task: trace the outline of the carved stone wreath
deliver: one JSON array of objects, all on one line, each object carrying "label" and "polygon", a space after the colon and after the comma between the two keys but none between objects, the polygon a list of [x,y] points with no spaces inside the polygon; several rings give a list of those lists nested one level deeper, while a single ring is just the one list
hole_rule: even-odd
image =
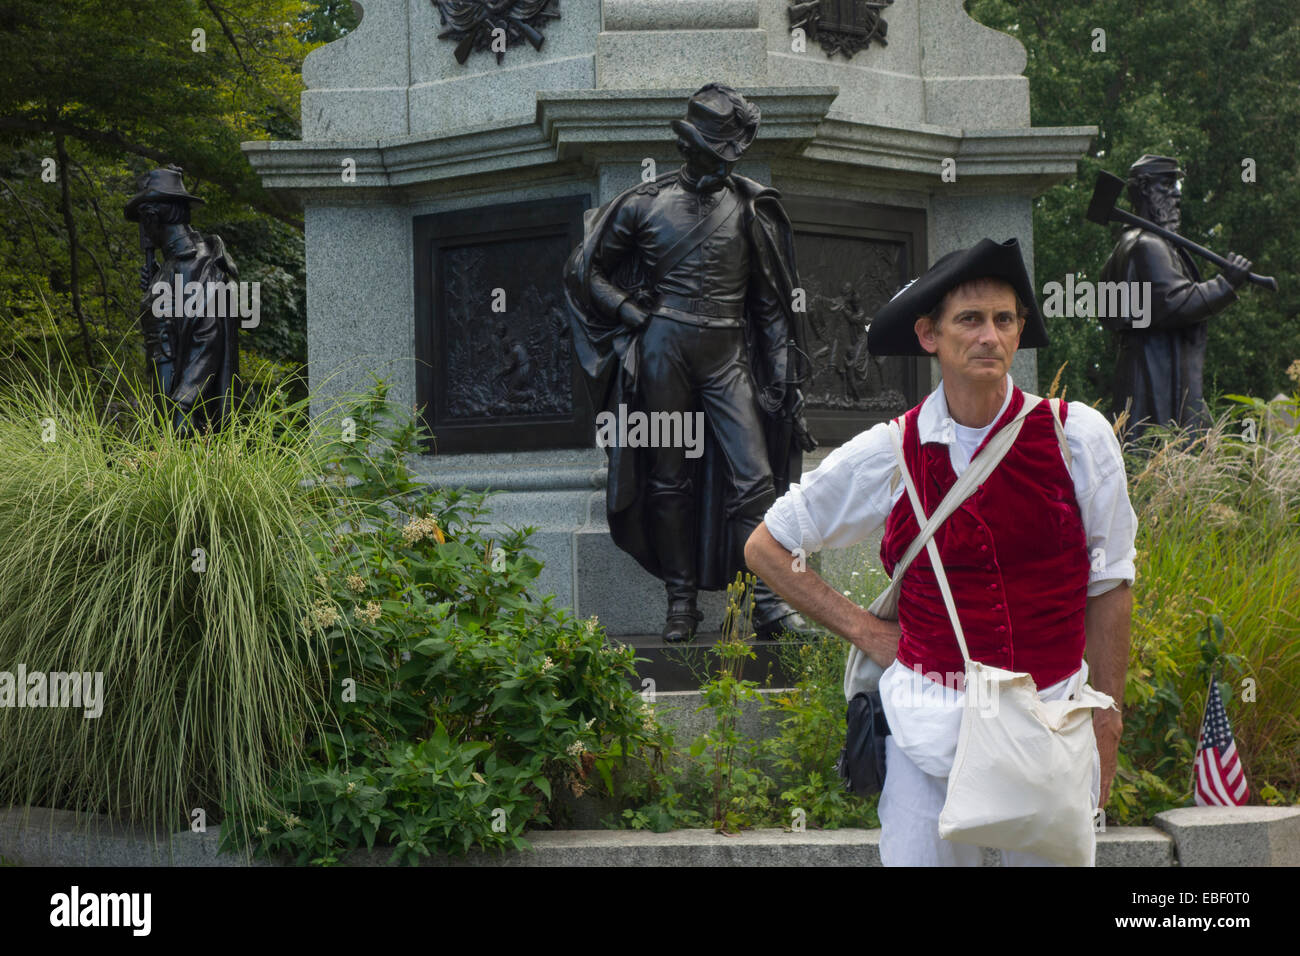
[{"label": "carved stone wreath", "polygon": [[526,41],[539,50],[545,40],[541,30],[548,20],[560,19],[559,0],[432,0],[440,13],[442,25],[447,28],[438,34],[439,38],[457,41],[454,55],[459,63],[464,64],[473,50],[492,51],[495,40],[497,62],[502,63],[505,47],[516,46]]},{"label": "carved stone wreath", "polygon": [[876,41],[886,46],[887,25],[881,12],[894,0],[790,0],[791,5],[787,11],[791,30],[802,28],[812,38],[817,40],[829,57],[841,52],[847,58]]}]

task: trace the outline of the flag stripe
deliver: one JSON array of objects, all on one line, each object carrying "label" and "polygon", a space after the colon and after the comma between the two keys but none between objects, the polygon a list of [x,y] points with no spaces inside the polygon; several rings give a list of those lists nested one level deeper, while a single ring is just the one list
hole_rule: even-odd
[{"label": "flag stripe", "polygon": [[1194,761],[1193,781],[1194,801],[1197,805],[1233,806],[1245,803],[1250,793],[1248,784],[1235,744],[1230,725],[1216,681],[1211,678]]},{"label": "flag stripe", "polygon": [[1201,806],[1212,805],[1212,801],[1206,791],[1203,785],[1202,774],[1202,764],[1198,759],[1195,769],[1195,803]]},{"label": "flag stripe", "polygon": [[1235,800],[1239,805],[1244,802],[1245,797],[1247,796],[1249,791],[1244,776],[1243,776],[1233,794]]},{"label": "flag stripe", "polygon": [[1220,805],[1220,799],[1214,788],[1211,778],[1211,771],[1208,760],[1206,758],[1207,754],[1203,753],[1197,760],[1198,788],[1208,805]]},{"label": "flag stripe", "polygon": [[1233,800],[1228,796],[1227,790],[1222,778],[1222,773],[1217,761],[1217,752],[1211,750],[1206,764],[1209,778],[1213,786],[1213,791],[1223,805],[1231,805]]}]

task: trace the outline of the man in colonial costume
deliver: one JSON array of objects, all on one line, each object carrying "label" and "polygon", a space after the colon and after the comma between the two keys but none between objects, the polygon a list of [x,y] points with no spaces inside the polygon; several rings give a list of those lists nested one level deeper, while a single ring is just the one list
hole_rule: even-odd
[{"label": "man in colonial costume", "polygon": [[[1031,675],[1044,701],[1076,694],[1090,673],[1097,689],[1122,703],[1128,653],[1136,519],[1129,502],[1120,447],[1105,416],[1079,401],[1061,405],[1061,433],[1049,402],[1031,409],[1007,455],[934,535],[972,660]],[[842,445],[775,503],[745,548],[749,564],[794,606],[854,644],[885,670],[878,685],[891,733],[886,739],[886,774],[880,801],[881,857],[885,865],[980,865],[980,847],[942,840],[937,829],[960,728],[962,697],[944,675],[963,675],[963,659],[930,561],[924,549],[902,575],[897,622],[881,620],[827,585],[814,572],[791,569],[791,551],[848,547],[883,529],[881,561],[890,575],[920,528],[902,481],[893,481],[898,464],[886,422]],[[983,240],[972,248],[947,255],[879,310],[867,334],[872,355],[936,355],[943,381],[923,402],[905,414],[903,458],[928,516],[992,437],[1016,417],[1027,400],[1008,373],[1017,348],[1046,346],[1046,332],[1017,243]],[[1096,709],[1093,806],[1104,806],[1115,767],[1122,722],[1118,710]],[[1044,865],[1041,856],[1003,851],[1007,865]]]}]

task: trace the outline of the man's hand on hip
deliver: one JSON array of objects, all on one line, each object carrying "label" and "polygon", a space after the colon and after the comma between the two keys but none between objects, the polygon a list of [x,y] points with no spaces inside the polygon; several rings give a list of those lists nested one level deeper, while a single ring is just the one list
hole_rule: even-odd
[{"label": "man's hand on hip", "polygon": [[882,668],[887,668],[894,661],[901,636],[901,629],[897,621],[881,619],[862,608],[863,629],[857,633],[848,633],[843,635]]},{"label": "man's hand on hip", "polygon": [[769,587],[795,608],[823,626],[857,646],[874,661],[884,667],[890,666],[896,653],[900,632],[897,622],[879,619],[832,588],[815,572],[806,569],[806,562],[799,561],[772,536],[765,523],[760,523],[746,543],[745,556],[747,564]]}]

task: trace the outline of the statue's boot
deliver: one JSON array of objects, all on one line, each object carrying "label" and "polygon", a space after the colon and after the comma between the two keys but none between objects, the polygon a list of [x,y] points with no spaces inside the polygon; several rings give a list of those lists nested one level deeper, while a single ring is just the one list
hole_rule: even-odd
[{"label": "statue's boot", "polygon": [[677,643],[692,640],[703,615],[696,609],[697,586],[691,506],[687,487],[653,495],[653,541],[668,599],[668,614],[662,636],[666,642]]},{"label": "statue's boot", "polygon": [[692,640],[703,615],[696,609],[694,600],[670,600],[666,622],[662,635],[664,641],[670,643],[680,643]]}]

